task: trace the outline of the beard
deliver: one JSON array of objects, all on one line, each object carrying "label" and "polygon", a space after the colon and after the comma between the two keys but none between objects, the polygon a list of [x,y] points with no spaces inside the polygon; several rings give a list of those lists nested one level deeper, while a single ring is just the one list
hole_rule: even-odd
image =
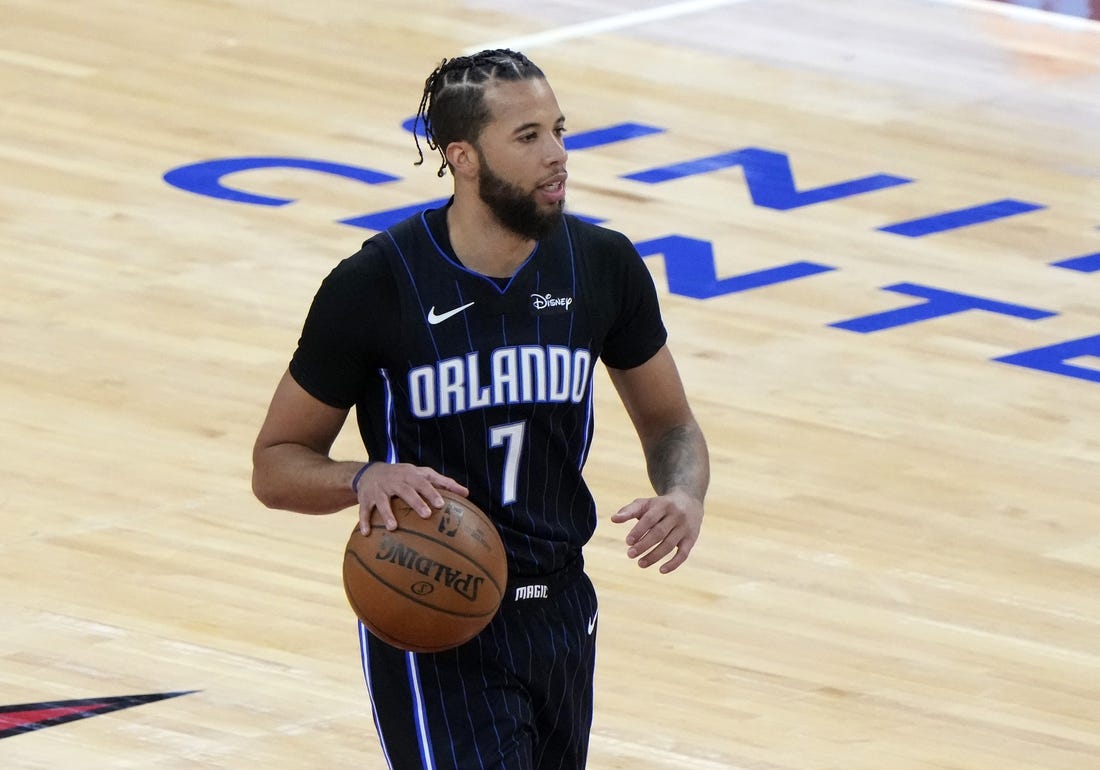
[{"label": "beard", "polygon": [[479,195],[497,219],[504,227],[521,236],[529,239],[540,240],[549,234],[562,219],[564,207],[564,200],[557,202],[551,210],[540,211],[534,193],[525,193],[522,189],[499,176],[483,161],[479,169]]}]

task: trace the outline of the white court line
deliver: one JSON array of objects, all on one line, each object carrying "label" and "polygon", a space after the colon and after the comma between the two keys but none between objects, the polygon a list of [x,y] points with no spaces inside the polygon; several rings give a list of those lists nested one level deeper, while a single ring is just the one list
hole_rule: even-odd
[{"label": "white court line", "polygon": [[[661,6],[547,30],[527,35],[493,41],[465,48],[463,54],[468,55],[487,49],[506,48],[526,50],[570,39],[587,37],[596,34],[746,2],[750,0],[685,0]],[[1030,22],[1079,31],[1100,32],[1100,21],[1051,11],[989,0],[924,0],[929,2],[994,13]]]},{"label": "white court line", "polygon": [[610,31],[731,5],[747,2],[750,0],[686,0],[657,7],[579,23],[522,36],[494,41],[464,49],[463,54],[468,55],[487,49],[507,48],[523,51],[569,39],[586,37],[603,32]]},{"label": "white court line", "polygon": [[1100,21],[1041,9],[1001,2],[992,2],[988,0],[926,0],[926,1],[995,13],[1024,21],[1079,31],[1100,32]]}]

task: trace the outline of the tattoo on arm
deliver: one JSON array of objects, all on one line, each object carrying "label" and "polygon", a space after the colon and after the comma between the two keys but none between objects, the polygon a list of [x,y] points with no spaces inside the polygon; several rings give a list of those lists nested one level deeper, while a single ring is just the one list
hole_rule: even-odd
[{"label": "tattoo on arm", "polygon": [[646,451],[648,471],[652,485],[658,494],[664,494],[676,487],[682,488],[702,502],[709,483],[709,457],[706,443],[698,424],[693,421],[672,429],[656,440]]}]

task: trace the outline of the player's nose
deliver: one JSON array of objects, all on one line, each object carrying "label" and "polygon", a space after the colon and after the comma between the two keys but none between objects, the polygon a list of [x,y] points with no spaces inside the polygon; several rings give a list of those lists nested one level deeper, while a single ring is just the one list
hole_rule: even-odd
[{"label": "player's nose", "polygon": [[568,157],[568,153],[565,147],[563,138],[560,136],[553,135],[548,147],[546,159],[547,165],[553,166],[558,165],[564,166]]}]

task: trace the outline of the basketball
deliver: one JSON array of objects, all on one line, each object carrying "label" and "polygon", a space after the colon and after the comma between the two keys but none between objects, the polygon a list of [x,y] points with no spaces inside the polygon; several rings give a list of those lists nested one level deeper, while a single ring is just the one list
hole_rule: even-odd
[{"label": "basketball", "polygon": [[363,536],[357,525],[348,539],[343,562],[343,581],[348,601],[356,615],[372,633],[393,646],[412,652],[437,652],[455,647],[475,637],[492,619],[501,603],[507,581],[507,562],[499,534],[487,515],[467,499],[441,489],[444,504],[424,520],[398,497],[390,501],[399,526],[392,532],[385,529],[376,510],[372,516],[370,536]]}]

